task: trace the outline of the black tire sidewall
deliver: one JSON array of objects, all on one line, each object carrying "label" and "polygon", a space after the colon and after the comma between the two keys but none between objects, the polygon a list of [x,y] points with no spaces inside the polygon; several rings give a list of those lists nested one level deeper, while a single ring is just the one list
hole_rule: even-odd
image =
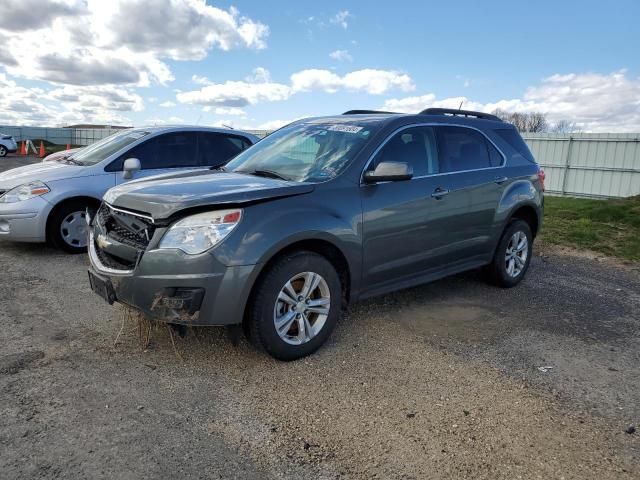
[{"label": "black tire sidewall", "polygon": [[2,146],[0,146],[0,157],[5,157],[8,153],[8,149],[6,147]]},{"label": "black tire sidewall", "polygon": [[[249,335],[253,343],[261,347],[273,357],[279,360],[288,361],[304,357],[314,352],[324,344],[334,329],[339,319],[342,301],[342,288],[340,279],[334,267],[325,257],[313,252],[299,251],[284,256],[274,263],[256,285],[249,312]],[[321,275],[325,280],[329,288],[331,297],[330,310],[324,326],[317,336],[305,344],[299,345],[292,345],[281,339],[275,328],[273,316],[276,299],[284,284],[294,276],[305,271],[311,271]]]},{"label": "black tire sidewall", "polygon": [[[505,230],[497,248],[491,267],[495,283],[502,287],[509,288],[514,286],[521,282],[527,273],[532,256],[533,239],[530,227],[527,222],[518,219],[511,221]],[[526,235],[528,244],[527,258],[523,269],[517,277],[513,277],[508,274],[506,270],[505,256],[508,244],[512,236],[518,231],[522,231]]]},{"label": "black tire sidewall", "polygon": [[48,237],[53,245],[57,248],[69,253],[76,254],[86,253],[88,247],[74,247],[66,242],[62,237],[60,230],[61,222],[70,214],[79,211],[84,211],[90,205],[80,202],[74,201],[63,205],[55,210],[48,222]]}]

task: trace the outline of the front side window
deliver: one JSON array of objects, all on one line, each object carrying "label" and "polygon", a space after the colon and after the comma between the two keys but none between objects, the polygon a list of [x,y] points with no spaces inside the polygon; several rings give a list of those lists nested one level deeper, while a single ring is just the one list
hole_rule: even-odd
[{"label": "front side window", "polygon": [[373,171],[380,162],[401,162],[409,164],[413,170],[413,176],[416,177],[439,173],[437,149],[434,131],[432,127],[414,127],[403,130],[392,137],[381,149],[375,157],[370,167]]},{"label": "front side window", "polygon": [[[500,155],[490,143],[486,141],[485,137],[479,132],[469,128],[450,126],[436,127],[436,133],[439,153],[440,169],[440,173],[472,170],[501,165],[502,159]],[[494,151],[489,151],[490,146]]]},{"label": "front side window", "polygon": [[243,173],[269,172],[290,180],[304,182],[321,182],[333,178],[349,165],[377,128],[377,123],[368,123],[358,124],[327,120],[327,123],[298,123],[283,128],[266,137],[251,148],[241,153],[226,166],[227,170]]}]

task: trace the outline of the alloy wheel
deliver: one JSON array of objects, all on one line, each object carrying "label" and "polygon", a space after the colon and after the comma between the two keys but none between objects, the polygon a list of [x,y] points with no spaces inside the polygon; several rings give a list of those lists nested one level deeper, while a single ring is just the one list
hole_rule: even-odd
[{"label": "alloy wheel", "polygon": [[524,269],[526,264],[529,252],[528,245],[528,240],[526,234],[521,231],[516,231],[511,237],[507,246],[505,257],[505,261],[506,271],[509,276],[513,278],[518,277]]},{"label": "alloy wheel", "polygon": [[320,332],[325,324],[329,313],[331,300],[330,291],[326,280],[319,274],[312,272],[304,272],[296,275],[286,282],[279,294],[275,304],[273,317],[276,330],[280,338],[287,343],[293,345],[300,345],[309,342]]}]

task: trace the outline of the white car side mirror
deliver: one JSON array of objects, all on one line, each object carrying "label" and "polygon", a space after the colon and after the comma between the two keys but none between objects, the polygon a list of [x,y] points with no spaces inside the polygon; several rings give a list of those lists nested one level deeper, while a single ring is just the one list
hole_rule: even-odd
[{"label": "white car side mirror", "polygon": [[129,158],[124,161],[123,168],[123,179],[131,179],[133,176],[133,172],[141,170],[141,163],[139,159],[135,158]]}]

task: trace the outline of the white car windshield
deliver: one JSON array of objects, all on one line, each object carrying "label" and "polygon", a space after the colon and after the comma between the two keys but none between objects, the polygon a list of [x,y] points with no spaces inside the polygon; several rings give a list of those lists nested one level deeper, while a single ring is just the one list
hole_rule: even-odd
[{"label": "white car windshield", "polygon": [[125,147],[135,142],[141,138],[149,134],[151,132],[140,130],[127,130],[110,135],[103,139],[80,150],[72,155],[73,162],[83,165],[92,165],[96,164]]},{"label": "white car windshield", "polygon": [[316,123],[298,123],[283,128],[266,137],[236,157],[226,165],[224,170],[259,175],[267,175],[300,182],[322,182],[335,177],[349,164],[371,136],[376,128],[375,124],[366,124],[360,125],[354,122],[336,122]]}]

